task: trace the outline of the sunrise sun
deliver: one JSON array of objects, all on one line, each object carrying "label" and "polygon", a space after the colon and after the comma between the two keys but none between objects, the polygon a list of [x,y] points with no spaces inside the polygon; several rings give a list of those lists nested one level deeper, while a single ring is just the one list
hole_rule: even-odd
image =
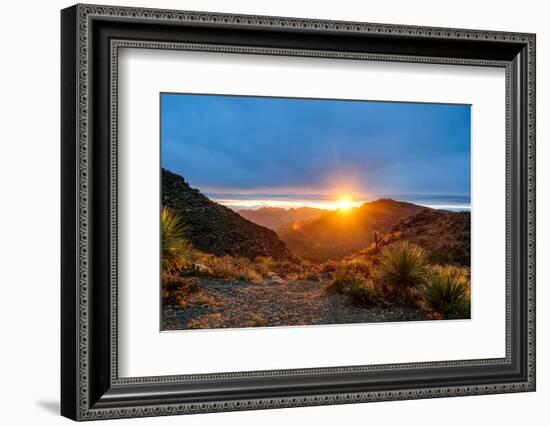
[{"label": "sunrise sun", "polygon": [[341,196],[340,196],[336,203],[336,208],[342,212],[346,212],[350,210],[353,206],[353,201],[350,195],[343,195]]}]

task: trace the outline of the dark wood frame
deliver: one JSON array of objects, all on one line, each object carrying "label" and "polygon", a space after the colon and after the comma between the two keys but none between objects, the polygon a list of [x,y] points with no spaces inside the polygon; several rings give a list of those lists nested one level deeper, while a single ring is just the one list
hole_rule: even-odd
[{"label": "dark wood frame", "polygon": [[[80,5],[62,10],[61,18],[62,38],[62,119],[62,271],[61,414],[72,419],[82,420],[343,403],[526,391],[535,391],[535,35],[527,34],[298,19]],[[119,378],[117,373],[116,202],[116,121],[117,49],[121,47],[210,50],[277,55],[319,56],[355,60],[383,60],[505,67],[507,77],[507,338],[506,358],[374,366],[353,366],[187,376]]]}]

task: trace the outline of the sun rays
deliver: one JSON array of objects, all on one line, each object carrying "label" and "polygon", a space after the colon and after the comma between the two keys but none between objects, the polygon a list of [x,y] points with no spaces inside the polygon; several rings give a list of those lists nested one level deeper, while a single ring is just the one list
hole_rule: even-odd
[{"label": "sun rays", "polygon": [[354,203],[352,198],[349,194],[345,194],[340,196],[336,203],[336,207],[340,212],[345,213],[349,212],[350,209],[354,207]]}]

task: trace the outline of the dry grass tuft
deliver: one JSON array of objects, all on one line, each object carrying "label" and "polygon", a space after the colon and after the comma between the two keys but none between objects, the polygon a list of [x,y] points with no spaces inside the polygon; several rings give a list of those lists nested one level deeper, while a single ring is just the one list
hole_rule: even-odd
[{"label": "dry grass tuft", "polygon": [[219,278],[247,281],[253,283],[263,283],[263,278],[262,273],[257,270],[255,262],[245,258],[228,256],[221,256],[221,257],[205,254],[201,254],[199,258],[200,263],[206,265],[209,269],[206,271],[197,271],[197,275],[206,275]]}]

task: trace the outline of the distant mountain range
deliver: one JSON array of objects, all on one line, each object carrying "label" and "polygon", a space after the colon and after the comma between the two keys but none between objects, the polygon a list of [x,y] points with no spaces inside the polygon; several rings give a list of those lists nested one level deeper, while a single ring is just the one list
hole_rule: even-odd
[{"label": "distant mountain range", "polygon": [[207,253],[246,257],[252,259],[256,257],[271,257],[278,260],[302,258],[317,261],[350,257],[372,253],[375,232],[379,236],[378,248],[382,248],[399,240],[409,240],[423,247],[433,263],[451,263],[463,265],[470,265],[470,213],[436,210],[406,202],[384,199],[368,202],[359,207],[346,210],[325,210],[306,207],[291,209],[265,207],[257,210],[242,210],[238,213],[209,199],[198,190],[190,187],[183,177],[162,169],[162,205],[177,210],[185,224],[188,238],[196,249]]},{"label": "distant mountain range", "polygon": [[308,207],[303,207],[286,209],[275,207],[263,207],[255,210],[247,209],[237,211],[240,215],[253,222],[266,227],[275,231],[278,231],[281,226],[289,223],[317,218],[327,211],[326,210]]},{"label": "distant mountain range", "polygon": [[375,232],[381,235],[391,230],[400,220],[418,213],[426,208],[411,203],[395,201],[390,199],[381,199],[376,201],[368,202],[357,208],[353,208],[346,211],[328,211],[317,218],[290,223],[282,226],[278,231],[278,235],[295,254],[303,258],[314,260],[338,259],[369,246],[373,241]]},{"label": "distant mountain range", "polygon": [[217,255],[228,255],[246,257],[252,259],[256,257],[271,257],[275,259],[291,259],[295,257],[292,253],[273,231],[250,221],[228,208],[212,201],[195,189],[191,188],[184,178],[167,170],[162,169],[162,205],[174,209],[181,217],[185,224],[187,237],[195,249]]}]

